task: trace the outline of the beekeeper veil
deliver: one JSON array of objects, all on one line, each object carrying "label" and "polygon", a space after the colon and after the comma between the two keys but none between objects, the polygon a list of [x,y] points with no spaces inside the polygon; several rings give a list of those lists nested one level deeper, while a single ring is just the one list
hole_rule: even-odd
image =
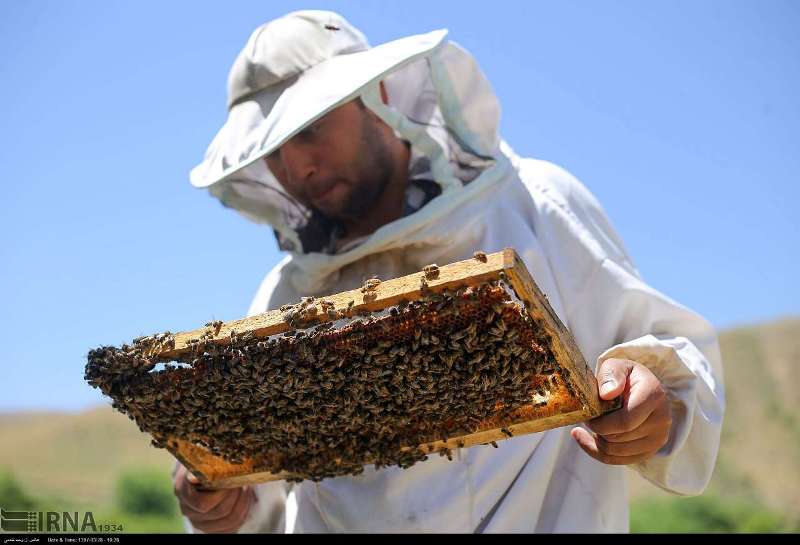
[{"label": "beekeeper veil", "polygon": [[[235,61],[228,79],[228,119],[208,148],[202,163],[191,171],[191,184],[208,190],[226,206],[235,209],[250,220],[272,226],[282,249],[298,255],[326,251],[319,245],[320,231],[328,227],[320,213],[303,206],[289,195],[270,172],[263,158],[311,123],[342,104],[358,98],[411,145],[413,166],[409,172],[437,183],[442,192],[425,207],[444,210],[452,196],[479,179],[496,178],[501,156],[497,131],[500,110],[495,95],[472,57],[459,46],[446,40],[447,30],[439,30],[370,47],[364,35],[336,13],[325,11],[296,11],[256,28]],[[388,95],[388,105],[381,102],[379,82],[383,81]],[[400,219],[407,226],[414,223],[416,214]]]}]

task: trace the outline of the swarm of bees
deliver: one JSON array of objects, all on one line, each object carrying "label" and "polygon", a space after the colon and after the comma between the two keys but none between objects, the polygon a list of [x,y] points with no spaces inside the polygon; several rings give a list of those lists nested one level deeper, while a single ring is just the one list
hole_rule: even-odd
[{"label": "swarm of bees", "polygon": [[[434,292],[427,289],[426,278],[434,278],[438,271],[434,264],[421,275],[422,298],[403,302],[378,315],[352,318],[334,326],[333,322],[268,337],[232,333],[225,343],[210,341],[218,322],[207,323],[209,334],[191,342],[192,349],[168,361],[152,355],[152,343],[169,343],[171,334],[152,337],[119,347],[104,346],[89,352],[84,379],[113,399],[113,406],[126,414],[154,438],[153,445],[163,447],[170,438],[179,438],[202,446],[231,463],[254,462],[256,471],[288,472],[295,481],[361,474],[366,464],[407,468],[428,457],[422,445],[475,432],[486,418],[510,415],[514,410],[537,403],[546,404],[547,388],[567,370],[558,368],[552,353],[550,337],[517,302],[503,278],[478,285]],[[287,322],[299,327],[319,312],[340,318],[330,302],[305,298],[300,303],[280,308]],[[371,293],[381,281],[373,278],[365,283],[362,292]],[[442,447],[438,453],[451,459],[451,450]],[[533,381],[536,375],[551,379]]]}]

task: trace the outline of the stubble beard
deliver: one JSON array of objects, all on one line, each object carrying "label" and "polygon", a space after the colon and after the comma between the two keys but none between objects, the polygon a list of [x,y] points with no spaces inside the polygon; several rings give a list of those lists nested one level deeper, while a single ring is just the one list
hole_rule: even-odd
[{"label": "stubble beard", "polygon": [[361,143],[362,147],[362,152],[357,184],[352,190],[340,213],[342,219],[357,219],[363,216],[365,212],[377,203],[390,183],[394,174],[394,166],[390,149],[382,133],[373,120],[364,112]]}]

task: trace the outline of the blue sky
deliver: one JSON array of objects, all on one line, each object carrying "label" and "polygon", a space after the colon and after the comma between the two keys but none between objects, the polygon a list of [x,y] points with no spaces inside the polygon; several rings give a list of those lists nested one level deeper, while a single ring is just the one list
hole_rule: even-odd
[{"label": "blue sky", "polygon": [[247,222],[188,184],[188,174],[225,118],[225,83],[230,65],[255,26],[297,8],[335,9],[364,31],[373,44],[440,28],[475,55],[502,101],[502,135],[520,154],[558,162],[582,180],[601,201],[648,283],[704,315],[719,328],[800,314],[798,239],[800,179],[800,2],[775,0],[518,2],[347,1],[306,4],[279,1],[157,2],[4,0],[0,5],[0,182],[4,191],[0,212],[0,338],[5,348],[0,410],[84,408],[103,401],[82,379],[87,350],[103,344],[120,344],[146,332],[191,329],[213,318],[227,320],[243,316],[259,282],[280,257],[270,230]]}]

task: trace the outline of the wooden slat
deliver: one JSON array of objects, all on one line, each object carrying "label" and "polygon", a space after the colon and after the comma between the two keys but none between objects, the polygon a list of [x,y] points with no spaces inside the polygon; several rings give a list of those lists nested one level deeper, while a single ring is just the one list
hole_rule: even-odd
[{"label": "wooden slat", "polygon": [[[509,439],[501,428],[509,430],[514,436],[538,432],[583,421],[618,408],[621,400],[606,402],[599,399],[596,380],[571,335],[555,313],[544,295],[535,283],[517,253],[511,248],[485,256],[487,261],[471,259],[439,267],[438,277],[426,280],[429,289],[435,291],[476,285],[500,278],[502,272],[526,309],[537,322],[543,324],[552,341],[551,349],[561,370],[557,373],[561,387],[552,388],[546,405],[537,407],[532,404],[516,411],[506,421],[486,420],[471,434],[419,445],[423,450],[436,452],[443,448],[455,449]],[[227,488],[287,478],[289,474],[276,474],[254,471],[253,461],[247,460],[241,464],[231,464],[202,447],[173,437],[167,441],[167,448],[209,488]],[[253,333],[259,338],[286,332],[294,329],[285,321],[282,311],[273,310],[259,315],[223,323],[217,330],[206,327],[175,335],[175,347],[157,352],[161,357],[174,357],[191,348],[187,341],[206,335],[209,342],[228,343],[232,334]],[[358,289],[316,299],[317,305],[322,299],[332,302],[335,310],[345,310],[352,305],[352,310],[381,311],[405,300],[409,301],[421,298],[421,279],[425,274],[421,272],[382,282],[369,295]],[[328,319],[321,309],[317,314],[322,322]],[[562,385],[568,380],[575,395]]]},{"label": "wooden slat", "polygon": [[559,365],[568,370],[573,379],[572,383],[577,387],[581,402],[586,406],[587,419],[620,407],[620,400],[605,401],[599,398],[596,379],[592,370],[587,364],[572,335],[554,311],[545,295],[536,284],[518,254],[512,249],[503,250],[506,263],[506,273],[516,294],[524,302],[527,312],[539,323],[543,323],[552,340],[552,349]]},{"label": "wooden slat", "polygon": [[[225,344],[230,341],[231,333],[240,334],[252,332],[259,338],[284,333],[293,329],[285,320],[280,310],[272,310],[254,316],[222,323],[220,328],[204,327],[174,335],[174,347],[167,349],[157,346],[148,354],[152,356],[167,357],[175,357],[191,349],[191,345],[187,341],[208,335],[207,342]],[[336,311],[346,310],[353,300],[353,311],[367,310],[371,312],[379,311],[397,304],[404,299],[409,301],[419,299],[421,294],[420,278],[424,276],[422,272],[383,281],[368,294],[362,292],[360,288],[324,297],[315,298],[317,303],[323,299],[332,302]],[[463,285],[475,285],[498,277],[498,273],[506,267],[506,257],[504,251],[488,255],[485,263],[474,259],[441,266],[438,278],[427,281],[429,288],[435,291],[448,288],[453,289]],[[328,320],[321,310],[317,312],[321,324]]]}]

